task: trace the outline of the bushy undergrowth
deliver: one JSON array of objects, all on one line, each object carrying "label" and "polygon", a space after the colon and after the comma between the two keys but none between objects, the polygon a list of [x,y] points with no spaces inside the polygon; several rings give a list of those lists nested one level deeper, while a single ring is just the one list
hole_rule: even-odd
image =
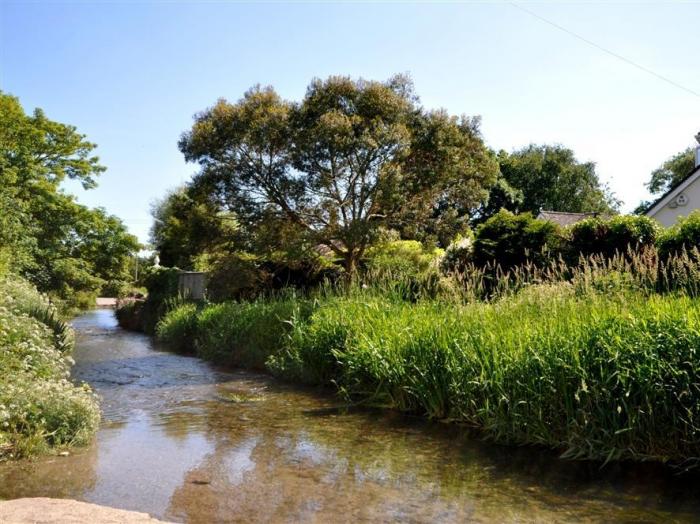
[{"label": "bushy undergrowth", "polygon": [[[189,305],[174,309],[159,324],[158,334],[167,341],[187,338],[203,358],[259,368],[263,361],[274,375],[293,381],[330,386],[352,401],[378,405],[475,426],[491,439],[505,443],[542,445],[560,450],[565,457],[601,460],[633,459],[666,461],[690,467],[700,460],[700,300],[697,296],[693,257],[675,260],[678,274],[686,275],[686,284],[657,290],[668,279],[652,253],[646,259],[627,256],[590,260],[577,270],[534,270],[505,278],[487,300],[476,300],[473,292],[440,295],[408,302],[391,290],[358,287],[320,292],[314,299],[270,298],[244,303],[226,303],[197,308]],[[462,289],[479,284],[470,281]]]},{"label": "bushy undergrowth", "polygon": [[45,451],[55,446],[84,444],[94,432],[99,421],[99,413],[95,397],[87,386],[76,387],[67,379],[72,361],[69,354],[73,346],[72,329],[60,319],[52,305],[29,284],[16,277],[0,278],[0,378],[0,459],[22,457]]}]

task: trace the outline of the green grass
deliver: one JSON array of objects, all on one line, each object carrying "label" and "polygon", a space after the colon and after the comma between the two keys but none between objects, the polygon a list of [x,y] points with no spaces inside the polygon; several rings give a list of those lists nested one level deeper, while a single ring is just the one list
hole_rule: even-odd
[{"label": "green grass", "polygon": [[0,378],[0,459],[27,457],[54,448],[86,443],[97,428],[99,413],[95,397],[87,386],[75,386],[67,380],[72,360],[69,355],[73,345],[73,330],[58,317],[55,308],[28,283],[16,277],[2,277],[0,281]]},{"label": "green grass", "polygon": [[372,291],[320,296],[316,301],[272,298],[248,303],[224,303],[197,310],[186,305],[169,313],[159,325],[160,337],[189,335],[198,353],[205,358],[258,368],[264,362],[272,373],[287,380],[332,386],[350,400],[463,423],[479,428],[486,437],[502,443],[541,445],[560,450],[565,457],[606,461],[627,459],[666,461],[690,467],[700,458],[700,299],[677,294],[656,295],[638,291],[603,290],[562,282],[529,286],[491,302],[421,301],[413,303],[384,297]]}]

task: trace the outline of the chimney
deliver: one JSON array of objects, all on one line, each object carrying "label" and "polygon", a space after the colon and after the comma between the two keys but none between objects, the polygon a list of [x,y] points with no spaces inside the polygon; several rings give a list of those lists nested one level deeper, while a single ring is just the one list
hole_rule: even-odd
[{"label": "chimney", "polygon": [[698,145],[695,150],[695,168],[700,167],[700,132],[695,135],[695,138],[698,143]]}]

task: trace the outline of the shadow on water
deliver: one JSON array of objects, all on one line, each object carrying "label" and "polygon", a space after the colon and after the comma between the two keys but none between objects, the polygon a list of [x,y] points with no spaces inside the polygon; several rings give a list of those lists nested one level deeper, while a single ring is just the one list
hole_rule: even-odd
[{"label": "shadow on water", "polygon": [[110,311],[96,310],[75,320],[78,339],[74,377],[91,383],[102,397],[103,423],[94,444],[67,457],[48,457],[29,462],[0,465],[0,497],[41,496],[69,497],[144,512],[178,522],[468,522],[611,522],[642,522],[697,521],[700,517],[700,485],[697,477],[679,477],[654,464],[620,464],[605,466],[581,462],[564,462],[548,450],[499,446],[484,442],[467,429],[381,411],[344,406],[336,399],[313,391],[281,384],[265,376],[244,372],[219,370],[195,358],[164,352],[143,335],[119,331]]}]

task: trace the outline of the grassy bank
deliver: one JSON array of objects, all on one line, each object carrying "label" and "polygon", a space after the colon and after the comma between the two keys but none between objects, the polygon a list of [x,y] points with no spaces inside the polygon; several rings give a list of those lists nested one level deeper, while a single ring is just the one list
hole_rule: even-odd
[{"label": "grassy bank", "polygon": [[181,345],[190,344],[203,358],[255,367],[264,364],[273,374],[292,381],[330,385],[348,399],[473,425],[495,441],[516,444],[538,444],[560,450],[565,457],[601,460],[655,460],[693,466],[700,455],[700,300],[679,294],[659,295],[627,290],[599,292],[562,282],[529,286],[518,292],[490,302],[419,301],[414,303],[386,298],[374,292],[325,295],[316,299],[273,298],[246,303],[229,303],[197,308],[192,304],[178,307],[165,316],[156,329],[161,339]]},{"label": "grassy bank", "polygon": [[24,457],[47,451],[51,448],[82,444],[88,441],[96,429],[99,419],[98,403],[89,388],[76,386],[67,379],[72,361],[70,354],[73,347],[73,330],[59,318],[55,309],[27,282],[15,277],[2,277],[0,281],[0,399],[0,460]]}]

